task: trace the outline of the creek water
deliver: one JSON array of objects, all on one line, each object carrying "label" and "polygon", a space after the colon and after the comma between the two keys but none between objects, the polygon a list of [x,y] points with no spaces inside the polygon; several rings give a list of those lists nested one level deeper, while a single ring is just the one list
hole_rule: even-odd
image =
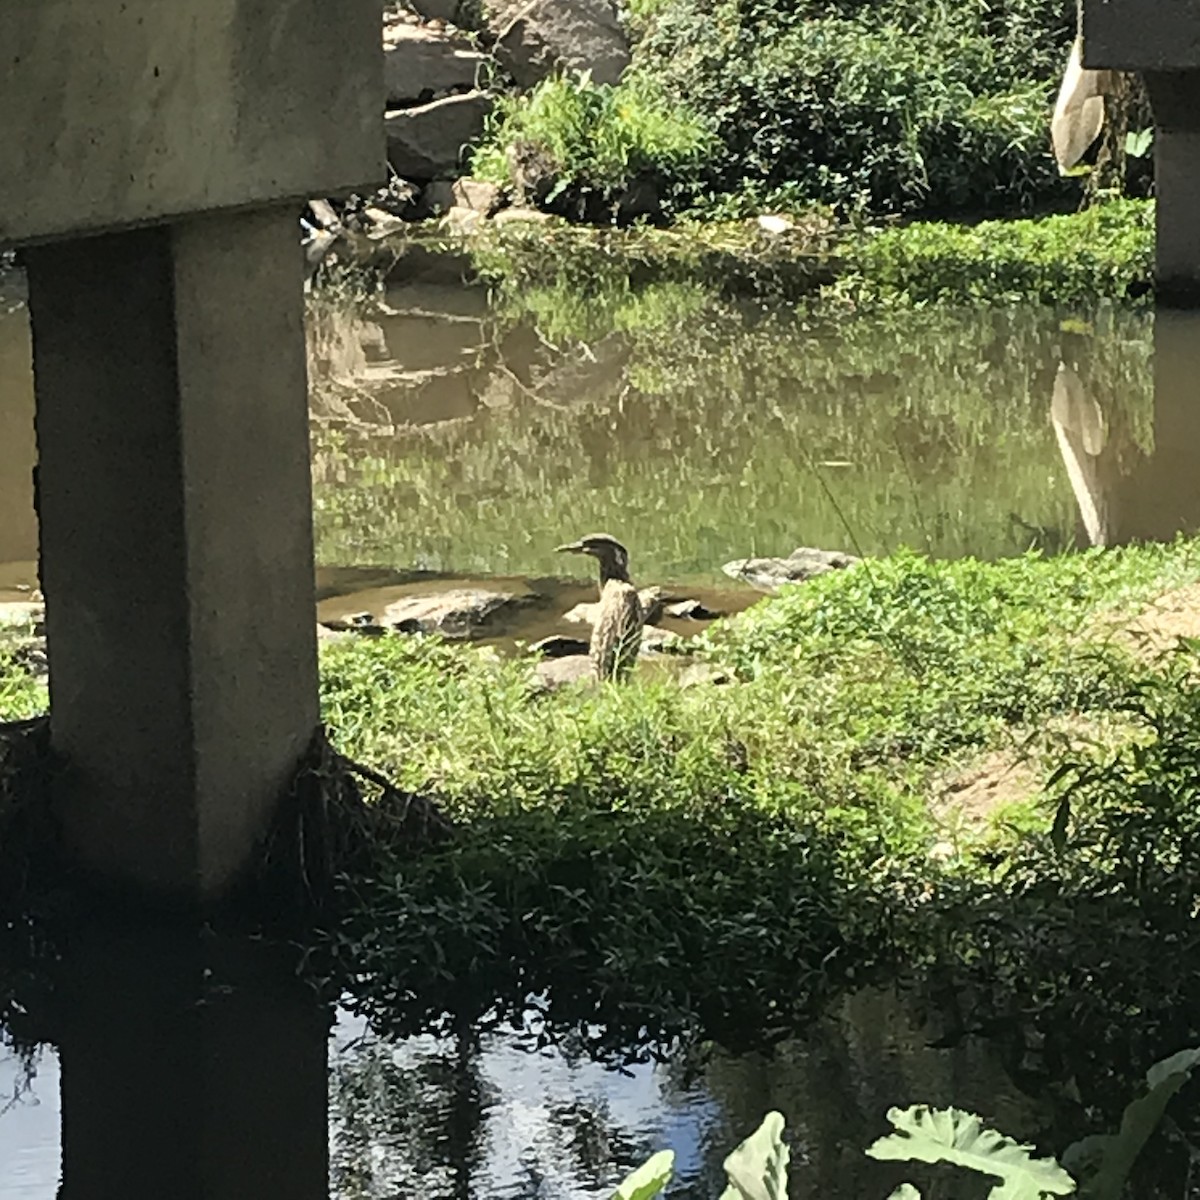
[{"label": "creek water", "polygon": [[[663,585],[727,613],[752,603],[758,594],[725,578],[721,564],[751,555],[785,555],[800,544],[872,555],[907,545],[936,556],[1000,556],[1171,536],[1200,527],[1200,321],[1176,314],[1024,309],[907,313],[824,322],[734,299],[685,278],[593,290],[550,285],[490,290],[462,258],[424,253],[403,256],[374,298],[314,294],[309,323],[315,522],[321,614],[330,620],[445,586],[524,589],[528,599],[481,632],[500,646],[565,631],[561,615],[593,590],[565,569],[556,544],[601,528],[630,545],[637,582]],[[861,1154],[884,1131],[887,1106],[922,1101],[971,1108],[1014,1137],[1044,1128],[1045,1109],[1014,1086],[995,1047],[977,1039],[940,1049],[900,997],[873,991],[855,996],[772,1056],[722,1056],[614,1073],[560,1051],[525,1052],[515,1039],[379,1041],[344,1013],[313,1054],[327,1054],[331,1188],[338,1198],[606,1197],[621,1172],[664,1145],[679,1152],[679,1198],[713,1197],[720,1191],[720,1160],[773,1107],[783,1111],[792,1135],[795,1195],[884,1196],[900,1176]],[[33,395],[27,320],[19,300],[0,306],[0,601],[26,598],[35,580]],[[0,1200],[47,1200],[57,1194],[65,1107],[86,1111],[79,1084],[68,1090],[73,1050],[45,1048],[28,1088],[17,1055],[0,1056]],[[275,1088],[292,1087],[289,1068],[276,1065]]]}]

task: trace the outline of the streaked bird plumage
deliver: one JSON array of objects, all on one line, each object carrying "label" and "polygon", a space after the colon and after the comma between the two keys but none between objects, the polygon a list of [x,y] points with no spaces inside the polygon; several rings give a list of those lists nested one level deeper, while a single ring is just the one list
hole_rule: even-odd
[{"label": "streaked bird plumage", "polygon": [[646,616],[639,593],[630,580],[628,569],[628,552],[622,544],[608,534],[590,534],[573,543],[558,547],[558,551],[586,554],[597,559],[600,573],[600,600],[589,646],[589,656],[596,676],[603,681],[624,679],[630,673],[639,653]]}]

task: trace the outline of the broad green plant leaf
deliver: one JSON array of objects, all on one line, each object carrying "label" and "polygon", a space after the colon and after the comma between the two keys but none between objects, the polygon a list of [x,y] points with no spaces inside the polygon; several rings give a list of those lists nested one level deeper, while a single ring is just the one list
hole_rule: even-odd
[{"label": "broad green plant leaf", "polygon": [[1141,130],[1127,132],[1125,140],[1125,151],[1128,156],[1140,158],[1144,157],[1152,146],[1154,135],[1153,126]]},{"label": "broad green plant leaf", "polygon": [[1078,1165],[1076,1169],[1092,1171],[1085,1187],[1087,1195],[1095,1200],[1119,1200],[1135,1161],[1161,1119],[1169,1101],[1187,1081],[1193,1070],[1200,1062],[1200,1047],[1183,1050],[1157,1063],[1148,1070],[1146,1078],[1148,1092],[1132,1101],[1124,1110],[1119,1131],[1115,1134],[1090,1136],[1072,1145],[1064,1155],[1064,1159]]},{"label": "broad green plant leaf", "polygon": [[767,1114],[759,1128],[736,1148],[725,1160],[723,1165],[730,1182],[719,1200],[787,1200],[788,1188],[788,1176],[787,1169],[790,1153],[782,1138],[784,1119],[780,1113],[774,1111]]},{"label": "broad green plant leaf", "polygon": [[1067,1195],[1074,1191],[1075,1183],[1071,1176],[1051,1159],[1034,1159],[1030,1153],[1031,1149],[983,1126],[978,1116],[954,1108],[935,1109],[920,1105],[905,1109],[891,1108],[887,1116],[897,1132],[878,1139],[865,1153],[877,1159],[951,1163],[1000,1179],[1001,1183],[989,1193],[989,1200],[1040,1200],[1047,1195]]},{"label": "broad green plant leaf", "polygon": [[659,1195],[670,1181],[673,1175],[675,1155],[673,1150],[664,1150],[655,1154],[623,1180],[614,1194],[612,1200],[650,1200]]}]

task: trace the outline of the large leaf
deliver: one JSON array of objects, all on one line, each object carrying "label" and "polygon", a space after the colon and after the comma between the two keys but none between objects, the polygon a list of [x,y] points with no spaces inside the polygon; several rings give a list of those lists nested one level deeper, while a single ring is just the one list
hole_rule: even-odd
[{"label": "large leaf", "polygon": [[622,1181],[611,1200],[650,1200],[659,1195],[670,1181],[673,1175],[675,1154],[672,1150],[664,1150],[654,1155]]},{"label": "large leaf", "polygon": [[953,1108],[935,1109],[919,1105],[905,1109],[891,1108],[887,1116],[898,1132],[877,1140],[866,1152],[877,1159],[952,1163],[1000,1179],[1002,1184],[992,1189],[988,1200],[1039,1200],[1046,1195],[1066,1195],[1075,1190],[1075,1181],[1053,1160],[1031,1158],[1031,1149],[984,1127],[977,1116]]},{"label": "large leaf", "polygon": [[1124,1111],[1119,1132],[1111,1135],[1091,1136],[1073,1145],[1064,1156],[1084,1170],[1090,1167],[1091,1172],[1085,1190],[1093,1200],[1119,1200],[1135,1160],[1159,1122],[1169,1101],[1188,1079],[1193,1069],[1200,1064],[1200,1047],[1180,1051],[1152,1066],[1147,1073],[1147,1092],[1130,1103]]},{"label": "large leaf", "polygon": [[758,1129],[735,1149],[724,1161],[724,1167],[730,1182],[719,1200],[787,1200],[788,1186],[787,1168],[790,1152],[782,1140],[784,1118],[777,1112],[769,1112]]}]

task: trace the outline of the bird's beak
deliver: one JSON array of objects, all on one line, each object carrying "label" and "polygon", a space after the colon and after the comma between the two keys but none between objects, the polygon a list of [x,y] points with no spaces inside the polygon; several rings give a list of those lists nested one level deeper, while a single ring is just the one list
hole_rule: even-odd
[{"label": "bird's beak", "polygon": [[582,542],[578,542],[561,545],[556,548],[556,552],[569,552],[586,553]]}]

